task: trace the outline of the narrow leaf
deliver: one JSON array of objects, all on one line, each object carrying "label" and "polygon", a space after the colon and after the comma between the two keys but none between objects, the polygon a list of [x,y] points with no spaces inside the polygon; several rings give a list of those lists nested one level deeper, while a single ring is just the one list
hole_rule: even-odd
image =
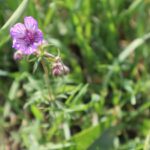
[{"label": "narrow leaf", "polygon": [[0,39],[1,39],[0,43],[0,47],[6,42],[9,40],[8,29],[21,17],[27,6],[29,0],[23,0],[22,2],[16,10],[9,19],[2,27],[0,30]]},{"label": "narrow leaf", "polygon": [[124,51],[120,54],[118,58],[120,62],[124,61],[131,53],[135,51],[135,49],[139,47],[141,45],[145,43],[143,42],[146,42],[149,38],[150,40],[150,33],[146,34],[142,37],[134,40]]}]

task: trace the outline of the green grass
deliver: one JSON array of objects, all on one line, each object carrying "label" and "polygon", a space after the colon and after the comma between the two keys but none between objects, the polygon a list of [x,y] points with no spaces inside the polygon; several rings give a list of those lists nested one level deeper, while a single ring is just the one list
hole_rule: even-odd
[{"label": "green grass", "polygon": [[[53,150],[57,149],[76,150],[150,150],[150,64],[150,43],[149,45],[150,37],[150,4],[149,0],[50,0],[18,0],[14,1],[10,0],[0,0],[0,100],[0,149],[27,150]],[[40,64],[37,69],[33,74],[34,63],[24,59],[19,62],[13,60],[14,49],[12,49],[12,42],[9,36],[9,30],[11,26],[17,22],[23,22],[24,16],[32,16],[37,19],[40,28],[43,32],[46,40],[60,49],[62,58],[65,64],[67,64],[71,70],[69,75],[58,78],[53,77],[49,71],[49,81],[47,81]],[[48,48],[47,50],[56,54],[56,48]],[[53,100],[49,101],[49,92]],[[46,64],[50,68],[52,64]]]}]

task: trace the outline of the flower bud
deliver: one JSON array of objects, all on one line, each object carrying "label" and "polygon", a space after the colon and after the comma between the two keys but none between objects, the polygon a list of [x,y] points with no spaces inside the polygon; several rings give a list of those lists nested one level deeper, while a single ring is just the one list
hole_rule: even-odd
[{"label": "flower bud", "polygon": [[21,60],[23,58],[23,54],[22,51],[18,50],[14,53],[13,57],[15,61],[16,60]]},{"label": "flower bud", "polygon": [[70,71],[69,66],[68,68],[65,64],[63,67],[64,74],[67,75]]},{"label": "flower bud", "polygon": [[53,69],[52,72],[53,76],[61,76],[62,75],[62,71],[58,69]]},{"label": "flower bud", "polygon": [[53,65],[52,68],[52,75],[55,76],[60,76],[65,75],[69,73],[69,68],[65,65],[62,63],[60,63],[62,62],[57,60]]},{"label": "flower bud", "polygon": [[53,76],[59,76],[63,75],[63,72],[62,67],[63,67],[62,63],[58,62],[55,62],[52,67],[52,72]]}]

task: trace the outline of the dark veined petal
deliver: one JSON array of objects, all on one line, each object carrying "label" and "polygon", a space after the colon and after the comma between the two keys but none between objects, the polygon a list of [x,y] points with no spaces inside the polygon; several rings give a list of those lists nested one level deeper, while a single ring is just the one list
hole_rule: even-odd
[{"label": "dark veined petal", "polygon": [[31,31],[36,32],[36,31],[38,28],[38,23],[37,22],[33,17],[29,16],[30,17],[26,17],[24,18],[24,22],[26,29]]},{"label": "dark veined petal", "polygon": [[14,39],[13,42],[13,48],[15,48],[17,50],[23,51],[21,52],[25,55],[29,55],[33,53],[37,50],[37,48],[36,50],[37,46],[33,44],[31,45],[27,45],[27,44],[24,39]]},{"label": "dark veined petal", "polygon": [[12,27],[11,26],[10,32],[10,36],[11,34],[12,38],[23,38],[24,37],[26,33],[26,29],[24,25],[21,23],[17,23],[17,24]]},{"label": "dark veined petal", "polygon": [[34,41],[37,43],[41,43],[43,40],[43,34],[41,30],[39,28],[36,33],[34,35]]}]

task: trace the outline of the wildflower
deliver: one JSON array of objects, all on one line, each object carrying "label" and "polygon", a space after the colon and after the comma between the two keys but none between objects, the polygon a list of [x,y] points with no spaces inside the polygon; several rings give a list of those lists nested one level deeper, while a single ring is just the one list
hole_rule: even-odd
[{"label": "wildflower", "polygon": [[15,61],[16,60],[21,60],[23,58],[23,54],[22,51],[19,50],[15,52],[13,57]]},{"label": "wildflower", "polygon": [[24,24],[20,23],[15,24],[10,30],[10,34],[13,40],[13,46],[11,46],[17,50],[19,50],[25,55],[29,55],[35,52],[40,44],[42,43],[43,39],[43,35],[42,31],[38,28],[38,24],[36,20],[33,17],[29,16],[24,18]]}]

